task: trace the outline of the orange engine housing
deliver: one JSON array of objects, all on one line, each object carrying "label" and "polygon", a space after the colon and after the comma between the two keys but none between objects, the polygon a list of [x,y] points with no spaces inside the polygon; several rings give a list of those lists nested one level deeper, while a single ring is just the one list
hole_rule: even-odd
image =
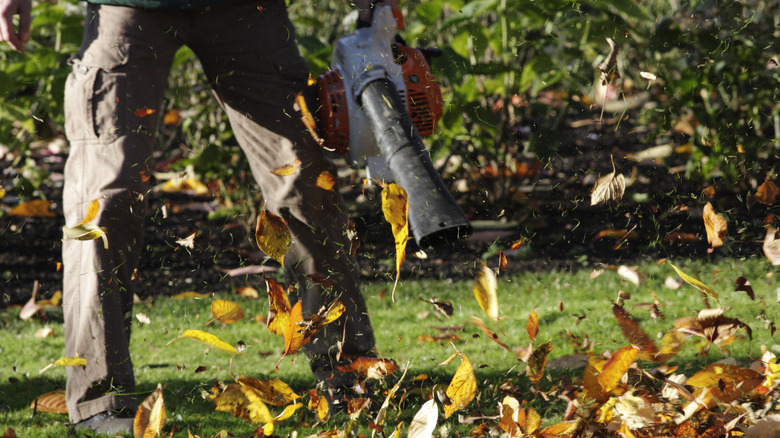
[{"label": "orange engine housing", "polygon": [[[397,48],[401,54],[396,61],[400,64],[406,89],[407,110],[411,120],[421,136],[431,135],[435,130],[437,122],[443,115],[441,90],[431,71],[429,64],[420,50],[400,44]],[[344,85],[338,70],[332,70],[319,76],[317,82],[320,128],[325,148],[345,155],[349,147],[349,118]]]}]

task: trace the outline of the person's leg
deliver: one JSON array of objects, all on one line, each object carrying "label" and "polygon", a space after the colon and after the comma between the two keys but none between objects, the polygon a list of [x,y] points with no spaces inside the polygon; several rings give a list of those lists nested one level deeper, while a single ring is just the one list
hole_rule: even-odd
[{"label": "person's leg", "polygon": [[[299,53],[283,0],[251,1],[240,0],[215,7],[201,14],[198,27],[204,29],[192,42],[191,47],[201,61],[219,99],[226,110],[237,138],[248,158],[254,175],[263,193],[267,209],[282,216],[287,222],[294,241],[285,259],[285,268],[296,277],[300,287],[299,294],[305,317],[314,313],[337,298],[345,304],[346,312],[338,321],[325,327],[304,348],[309,355],[337,355],[339,349],[346,355],[368,355],[374,347],[374,338],[364,300],[360,292],[358,271],[349,253],[349,244],[345,234],[347,214],[337,189],[326,190],[315,185],[320,172],[328,171],[334,176],[336,171],[307,131],[293,107],[294,99],[307,86],[308,66]],[[276,176],[271,171],[299,159],[303,165],[291,176]],[[325,290],[306,276],[321,274],[338,284],[333,290]]]},{"label": "person's leg", "polygon": [[160,27],[149,13],[129,8],[89,5],[86,19],[84,38],[80,52],[72,60],[73,70],[68,78],[65,91],[66,133],[70,143],[70,152],[65,168],[63,207],[67,226],[74,226],[84,218],[91,201],[98,199],[101,208],[94,222],[106,229],[108,249],[104,248],[101,239],[90,241],[67,240],[63,242],[64,294],[63,302],[66,333],[66,355],[84,357],[88,364],[84,367],[68,367],[66,398],[71,423],[77,423],[104,411],[125,409],[134,410],[136,406],[133,368],[129,353],[133,293],[131,289],[131,278],[141,252],[149,172],[148,161],[151,155],[158,116],[142,109],[156,110],[160,107],[172,58],[179,43],[168,28]]}]

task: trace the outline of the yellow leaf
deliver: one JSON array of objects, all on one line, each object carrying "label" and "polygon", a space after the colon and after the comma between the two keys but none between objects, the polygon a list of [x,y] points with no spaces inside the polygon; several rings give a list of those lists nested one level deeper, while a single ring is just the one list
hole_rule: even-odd
[{"label": "yellow leaf", "polygon": [[290,164],[286,164],[272,171],[273,174],[279,176],[288,176],[292,174],[301,167],[302,161],[297,159]]},{"label": "yellow leaf", "polygon": [[496,273],[483,262],[481,268],[477,275],[473,289],[476,300],[486,315],[495,321],[498,319],[497,284]]},{"label": "yellow leaf", "polygon": [[174,295],[171,299],[201,299],[210,298],[211,294],[204,293],[200,293],[193,291],[187,291]]},{"label": "yellow leaf", "polygon": [[165,192],[178,192],[191,193],[197,195],[206,195],[210,193],[208,187],[200,181],[194,178],[187,177],[185,178],[173,178],[162,185],[161,190]]},{"label": "yellow leaf", "polygon": [[291,242],[291,235],[285,220],[264,209],[258,216],[255,235],[257,243],[260,249],[272,258],[284,266],[284,257],[289,249]]},{"label": "yellow leaf", "polygon": [[145,399],[139,407],[136,413],[133,426],[135,438],[154,438],[160,434],[165,423],[166,413],[163,395],[163,385],[158,383],[157,389]]},{"label": "yellow leaf", "polygon": [[235,379],[243,388],[251,388],[255,393],[259,397],[266,403],[276,406],[283,406],[301,397],[297,394],[285,383],[278,379],[272,379],[265,381],[249,377],[241,376]]},{"label": "yellow leaf", "polygon": [[77,353],[74,357],[67,357],[59,359],[54,362],[54,365],[61,366],[86,366],[87,362],[85,358],[80,358]]},{"label": "yellow leaf", "polygon": [[553,348],[551,341],[549,340],[534,349],[529,358],[526,370],[526,374],[533,383],[538,386],[540,381],[543,376],[546,363],[547,357]]},{"label": "yellow leaf", "polygon": [[335,178],[329,171],[324,171],[319,174],[317,179],[316,186],[328,191],[333,189],[335,186]]},{"label": "yellow leaf", "polygon": [[104,249],[108,249],[108,241],[105,227],[100,227],[97,225],[89,223],[84,223],[71,227],[63,227],[63,233],[66,239],[70,239],[84,241],[94,240],[102,237]]},{"label": "yellow leaf", "polygon": [[609,397],[598,380],[598,376],[603,369],[607,361],[599,358],[594,355],[590,355],[587,366],[584,371],[583,380],[583,387],[586,396],[600,402],[605,402]]},{"label": "yellow leaf", "polygon": [[68,411],[65,399],[65,394],[64,390],[58,390],[52,392],[46,393],[39,396],[31,403],[30,408],[40,412],[49,412],[61,414],[67,414]]},{"label": "yellow leaf", "polygon": [[221,322],[229,324],[237,322],[244,318],[244,313],[241,307],[237,304],[233,302],[221,299],[217,299],[212,302],[211,307],[211,312],[215,319],[219,319]]},{"label": "yellow leaf", "polygon": [[391,183],[383,188],[382,193],[382,207],[385,220],[391,224],[396,250],[396,277],[391,297],[394,303],[394,296],[400,275],[400,267],[404,260],[407,241],[409,237],[408,218],[408,197],[406,192],[401,186]]},{"label": "yellow leaf", "polygon": [[238,351],[231,345],[220,339],[216,336],[209,333],[193,329],[184,331],[179,337],[168,342],[168,345],[182,338],[190,338],[207,344],[229,353],[238,354]]},{"label": "yellow leaf", "polygon": [[12,216],[31,217],[55,217],[54,213],[50,211],[51,202],[46,200],[39,200],[31,200],[18,205],[9,211],[8,214]]},{"label": "yellow leaf", "polygon": [[407,436],[409,438],[431,438],[437,424],[438,418],[438,407],[434,399],[431,399],[423,404],[410,423]]},{"label": "yellow leaf", "polygon": [[284,337],[291,309],[290,303],[287,295],[279,283],[272,279],[266,278],[267,291],[269,299],[269,315],[267,319],[267,329],[273,333]]},{"label": "yellow leaf", "polygon": [[466,356],[461,354],[462,363],[459,367],[446,391],[449,403],[443,405],[446,420],[457,411],[466,407],[473,399],[476,395],[477,389],[476,377],[473,371],[472,365]]},{"label": "yellow leaf", "polygon": [[527,435],[532,436],[538,431],[541,424],[541,417],[539,413],[532,407],[528,407],[528,410],[526,414],[526,424],[525,431]]},{"label": "yellow leaf", "polygon": [[282,413],[277,416],[270,422],[266,423],[263,427],[263,431],[266,436],[273,436],[274,425],[283,421],[291,417],[297,410],[304,405],[301,403],[296,403],[286,406]]},{"label": "yellow leaf", "polygon": [[577,431],[578,425],[578,421],[566,421],[546,427],[539,432],[542,437],[555,437],[562,438],[571,437]]},{"label": "yellow leaf", "polygon": [[703,209],[703,218],[708,241],[713,248],[718,247],[723,245],[727,230],[727,221],[721,216],[715,213],[712,204],[708,202]]},{"label": "yellow leaf", "polygon": [[533,310],[528,317],[528,321],[526,329],[532,343],[534,342],[539,330],[538,323],[538,316],[536,310]]},{"label": "yellow leaf", "polygon": [[628,346],[616,351],[604,366],[603,370],[598,376],[597,381],[606,393],[611,393],[617,386],[624,375],[637,358],[639,352],[639,348],[634,346]]},{"label": "yellow leaf", "polygon": [[707,286],[698,280],[688,275],[682,271],[673,264],[667,261],[667,262],[678,274],[684,281],[698,289],[701,293],[708,295],[717,300],[719,296],[719,294],[711,288]]},{"label": "yellow leaf", "polygon": [[302,327],[299,325],[303,321],[302,310],[302,303],[299,301],[292,307],[284,334],[285,342],[285,349],[284,354],[288,355],[296,353],[309,339],[305,338]]},{"label": "yellow leaf", "polygon": [[96,217],[100,207],[99,201],[97,199],[90,202],[86,216],[84,218],[79,224],[84,224],[92,221]]},{"label": "yellow leaf", "polygon": [[163,122],[166,126],[178,124],[181,120],[181,114],[179,109],[173,108],[166,113],[163,118]]},{"label": "yellow leaf", "polygon": [[250,286],[236,287],[236,293],[240,296],[245,298],[254,299],[259,299],[259,294],[257,290]]}]

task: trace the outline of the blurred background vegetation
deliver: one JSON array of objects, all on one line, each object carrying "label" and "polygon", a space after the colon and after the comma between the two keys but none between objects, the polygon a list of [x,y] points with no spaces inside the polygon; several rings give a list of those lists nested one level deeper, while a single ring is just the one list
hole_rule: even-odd
[{"label": "blurred background vegetation", "polygon": [[[735,184],[777,176],[780,150],[780,69],[776,68],[780,33],[780,5],[774,0],[605,1],[597,0],[412,0],[399,2],[407,20],[403,35],[409,44],[442,48],[444,55],[434,60],[432,68],[444,87],[445,112],[436,134],[429,141],[433,158],[455,164],[461,170],[492,168],[513,169],[519,156],[534,156],[542,160],[556,155],[566,113],[594,111],[607,95],[618,104],[609,116],[618,118],[634,107],[636,116],[647,126],[645,138],[649,148],[676,132],[690,152],[686,177],[699,180],[722,176]],[[79,49],[84,5],[74,0],[35,0],[32,39],[25,54],[14,53],[7,45],[0,46],[0,155],[5,155],[3,166],[17,171],[16,190],[21,197],[32,196],[48,176],[30,157],[36,145],[62,136],[63,119],[62,98],[64,81],[70,69],[67,59]],[[247,195],[230,191],[251,185],[251,177],[225,117],[211,95],[196,58],[184,47],[177,55],[161,117],[175,110],[176,117],[166,121],[158,138],[160,158],[179,156],[173,170],[191,166],[205,181],[217,181],[226,197]],[[316,2],[292,1],[289,11],[297,27],[299,44],[315,77],[328,69],[333,41],[354,28],[354,15],[346,0],[329,0]],[[600,85],[598,66],[609,54],[606,37],[617,42],[620,78],[605,91]]]}]

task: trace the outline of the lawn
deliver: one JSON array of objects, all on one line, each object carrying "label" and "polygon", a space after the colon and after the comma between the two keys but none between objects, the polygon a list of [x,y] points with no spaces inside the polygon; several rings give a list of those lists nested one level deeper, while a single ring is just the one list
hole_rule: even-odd
[{"label": "lawn", "polygon": [[[448,386],[461,361],[457,358],[441,366],[456,350],[470,359],[476,376],[477,396],[466,408],[446,420],[440,415],[435,435],[464,434],[483,423],[496,428],[499,420],[498,403],[509,394],[541,413],[543,427],[561,422],[568,402],[556,397],[564,392],[567,383],[581,385],[587,350],[597,355],[629,346],[611,309],[621,290],[631,295],[624,299],[624,307],[639,323],[644,332],[658,344],[663,334],[673,329],[678,318],[693,316],[706,305],[701,293],[689,284],[670,287],[680,279],[671,266],[649,261],[635,268],[641,280],[638,285],[619,275],[615,267],[581,266],[569,271],[498,276],[499,324],[490,321],[476,302],[471,281],[401,280],[393,303],[390,298],[391,283],[368,283],[364,288],[381,355],[395,360],[402,369],[374,387],[379,391],[393,386],[408,366],[401,388],[388,412],[384,433],[388,436],[400,422],[404,436],[413,417],[431,394]],[[163,435],[188,436],[186,431],[201,437],[215,436],[224,430],[232,436],[252,436],[258,426],[227,413],[214,411],[214,403],[203,396],[218,381],[230,384],[235,376],[282,379],[308,402],[308,390],[315,386],[303,355],[284,358],[276,369],[285,343],[257,321],[269,312],[265,291],[260,291],[260,299],[242,298],[233,291],[220,291],[207,299],[181,299],[161,298],[135,306],[134,313],[148,316],[147,325],[136,321],[131,345],[140,399],[145,398],[160,382],[165,385],[164,396],[167,414]],[[67,415],[32,411],[28,406],[39,395],[65,387],[65,370],[57,365],[39,374],[44,367],[65,355],[61,308],[45,309],[46,321],[38,316],[21,321],[18,309],[0,310],[0,357],[4,358],[0,374],[0,432],[12,426],[19,437],[62,437],[67,433]],[[706,262],[673,261],[679,268],[719,292],[719,302],[709,298],[709,306],[726,308],[725,316],[739,319],[752,329],[752,341],[742,328],[731,346],[712,346],[703,354],[701,338],[690,336],[679,353],[666,364],[680,367],[677,371],[690,376],[710,364],[725,359],[746,368],[767,349],[774,350],[774,322],[780,315],[776,274],[766,259],[716,259]],[[529,314],[535,310],[539,318],[536,345],[551,339],[553,347],[537,391],[526,375],[526,365],[496,343],[470,321],[476,315],[510,348],[529,346],[527,327]],[[275,427],[277,436],[303,436],[334,429],[343,430],[350,422],[346,414],[338,414],[322,425],[306,408]],[[247,348],[235,356],[189,338],[168,344],[187,329],[202,329],[235,346],[241,340]],[[235,324],[207,323],[211,319],[210,302],[218,297],[239,303],[247,316]],[[424,299],[452,302],[454,313],[447,318]],[[735,288],[738,277],[748,278],[755,293],[755,300]],[[356,422],[360,432],[370,436],[370,417],[360,416]],[[40,338],[35,333],[48,326],[54,335]],[[640,361],[641,368],[651,370],[654,364]],[[443,338],[447,333],[458,336],[451,341]],[[653,302],[662,315],[651,312]],[[271,407],[278,414],[282,408]]]}]

